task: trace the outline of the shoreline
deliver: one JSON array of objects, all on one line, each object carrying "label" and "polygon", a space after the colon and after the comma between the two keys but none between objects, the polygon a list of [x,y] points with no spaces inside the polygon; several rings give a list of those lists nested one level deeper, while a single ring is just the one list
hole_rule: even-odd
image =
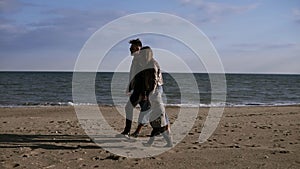
[{"label": "shoreline", "polygon": [[[115,155],[102,148],[91,140],[85,133],[79,123],[73,106],[50,106],[44,107],[0,108],[0,168],[56,168],[60,169],[67,168],[152,168],[253,168],[300,168],[300,106],[275,106],[225,107],[223,115],[217,128],[211,137],[205,142],[201,144],[197,142],[209,108],[200,107],[196,120],[192,128],[182,141],[173,148],[166,152],[157,156],[139,159],[133,158],[127,158]],[[124,119],[117,111],[116,107],[112,106],[100,106],[101,111],[106,119],[116,131],[121,132],[124,126]],[[171,123],[175,121],[179,108],[166,106],[166,110],[170,118]],[[141,137],[145,138],[151,131],[151,127],[148,126],[142,129]],[[196,108],[180,108],[180,111],[187,112]],[[135,122],[132,127],[134,130],[137,124]]]},{"label": "shoreline", "polygon": [[[266,104],[256,105],[257,104],[249,105],[234,105],[216,106],[189,106],[181,105],[183,106],[177,105],[165,105],[166,108],[237,108],[256,107],[300,107],[300,103],[296,103],[294,104],[285,104],[271,105]],[[102,104],[95,105],[89,104],[91,105],[4,105],[0,106],[0,109],[5,108],[49,108],[53,107],[58,108],[80,106],[85,106],[83,107],[89,106],[108,107],[125,107],[125,105],[100,105]]]}]

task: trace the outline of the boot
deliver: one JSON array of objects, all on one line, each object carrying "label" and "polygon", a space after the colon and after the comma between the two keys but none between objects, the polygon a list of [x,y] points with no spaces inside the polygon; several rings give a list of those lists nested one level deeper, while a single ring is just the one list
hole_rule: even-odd
[{"label": "boot", "polygon": [[168,131],[166,131],[162,133],[162,135],[166,141],[168,143],[163,147],[173,147],[173,144],[171,136],[170,136]]},{"label": "boot", "polygon": [[141,130],[143,126],[143,124],[139,123],[137,128],[135,132],[131,134],[131,136],[137,138],[138,137]]},{"label": "boot", "polygon": [[154,137],[150,137],[147,143],[142,143],[145,147],[149,147],[153,144],[154,140]]},{"label": "boot", "polygon": [[121,134],[125,135],[129,135],[130,133],[132,122],[131,120],[126,119],[125,129],[124,130]]}]

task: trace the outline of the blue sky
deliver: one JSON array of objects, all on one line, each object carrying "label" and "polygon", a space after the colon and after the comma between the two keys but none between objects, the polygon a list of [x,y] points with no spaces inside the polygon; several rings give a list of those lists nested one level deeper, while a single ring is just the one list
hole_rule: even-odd
[{"label": "blue sky", "polygon": [[[296,0],[283,1],[265,0],[252,1],[248,0],[240,1],[229,0],[223,1],[177,0],[168,1],[164,0],[142,1],[91,0],[87,1],[77,0],[0,0],[0,70],[5,71],[31,70],[42,71],[73,70],[78,55],[82,47],[92,34],[110,21],[126,15],[141,12],[161,12],[173,14],[188,20],[205,33],[213,43],[219,54],[226,72],[231,73],[293,73],[300,74],[300,1]],[[147,35],[139,36],[145,44],[166,49],[173,52],[188,62],[193,71],[202,71],[200,64],[193,64],[191,58],[192,53],[186,49],[180,50],[179,43],[163,37]],[[103,70],[114,71],[113,65],[129,55],[127,39],[111,49],[103,64]]]}]

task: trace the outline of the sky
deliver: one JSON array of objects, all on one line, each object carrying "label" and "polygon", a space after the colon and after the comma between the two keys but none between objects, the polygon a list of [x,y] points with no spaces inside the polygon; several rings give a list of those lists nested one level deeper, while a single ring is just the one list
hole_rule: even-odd
[{"label": "sky", "polygon": [[[158,12],[171,14],[185,19],[193,24],[207,36],[214,46],[219,55],[222,64],[226,73],[261,73],[300,74],[300,1],[296,0],[283,1],[265,0],[246,0],[242,1],[228,0],[224,1],[216,0],[207,1],[201,0],[161,0],[143,1],[91,0],[87,1],[77,0],[0,0],[0,71],[72,71],[80,52],[84,45],[93,34],[111,21],[130,14],[146,12]],[[145,45],[170,51],[186,63],[193,72],[205,72],[205,68],[199,61],[195,61],[196,55],[181,43],[171,38],[157,35],[143,34],[122,39],[116,46],[112,47],[99,67],[99,71],[116,71],[117,67],[123,64],[121,71],[127,71],[131,60],[128,49],[128,39],[139,37]],[[163,56],[166,52],[158,53],[156,57],[168,71],[181,72],[180,65],[174,60]],[[185,31],[177,28],[169,28],[176,31]],[[168,25],[168,21],[160,24]],[[113,37],[114,33],[106,35]]]}]

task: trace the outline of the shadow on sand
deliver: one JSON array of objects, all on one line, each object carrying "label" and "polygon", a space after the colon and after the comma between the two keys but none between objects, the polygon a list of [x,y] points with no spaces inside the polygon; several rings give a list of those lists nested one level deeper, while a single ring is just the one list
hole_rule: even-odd
[{"label": "shadow on sand", "polygon": [[101,147],[96,145],[88,136],[84,135],[33,135],[11,134],[0,134],[0,148],[13,148],[28,147],[32,149],[36,149],[40,148],[45,149],[77,149],[81,148],[82,149],[101,149]]}]

